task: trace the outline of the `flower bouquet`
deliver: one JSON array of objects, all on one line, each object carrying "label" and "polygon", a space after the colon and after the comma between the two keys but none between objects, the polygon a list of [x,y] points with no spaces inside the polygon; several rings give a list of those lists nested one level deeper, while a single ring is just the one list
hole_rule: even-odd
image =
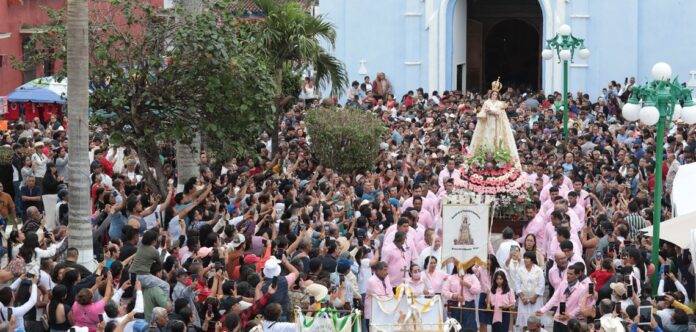
[{"label": "flower bouquet", "polygon": [[484,194],[489,194],[494,195],[504,193],[511,194],[521,192],[526,184],[526,177],[521,168],[518,158],[512,156],[508,150],[504,148],[502,141],[500,141],[495,149],[488,149],[484,146],[480,146],[471,154],[465,160],[460,169],[461,179],[455,179],[455,185],[456,187]]}]

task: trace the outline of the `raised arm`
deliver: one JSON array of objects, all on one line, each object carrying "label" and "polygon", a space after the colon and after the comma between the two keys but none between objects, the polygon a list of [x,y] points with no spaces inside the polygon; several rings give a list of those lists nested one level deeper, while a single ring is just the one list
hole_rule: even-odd
[{"label": "raised arm", "polygon": [[296,251],[297,247],[301,244],[302,240],[306,237],[307,232],[306,230],[302,230],[299,235],[293,243],[288,247],[287,251],[288,253],[292,253]]},{"label": "raised arm", "polygon": [[32,280],[31,293],[29,300],[20,306],[18,307],[13,307],[13,315],[23,316],[35,306],[37,299],[37,287],[36,283],[37,277],[36,275]]}]

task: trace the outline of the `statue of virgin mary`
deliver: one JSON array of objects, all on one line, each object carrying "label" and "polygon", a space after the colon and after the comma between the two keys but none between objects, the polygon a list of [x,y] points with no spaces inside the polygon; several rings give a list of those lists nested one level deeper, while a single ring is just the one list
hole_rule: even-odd
[{"label": "statue of virgin mary", "polygon": [[460,179],[454,179],[455,186],[484,194],[515,193],[526,184],[526,176],[522,171],[515,140],[512,129],[506,114],[507,103],[500,100],[500,90],[502,86],[499,79],[492,83],[490,96],[484,103],[481,109],[477,114],[477,123],[469,147],[469,156],[460,169]]},{"label": "statue of virgin mary", "polygon": [[502,86],[499,79],[491,83],[491,92],[488,99],[484,102],[481,110],[477,115],[477,123],[471,140],[469,149],[470,153],[474,153],[483,146],[484,151],[495,151],[499,149],[504,149],[508,151],[513,159],[519,164],[518,153],[513,132],[506,114],[507,103],[500,100],[500,90]]}]

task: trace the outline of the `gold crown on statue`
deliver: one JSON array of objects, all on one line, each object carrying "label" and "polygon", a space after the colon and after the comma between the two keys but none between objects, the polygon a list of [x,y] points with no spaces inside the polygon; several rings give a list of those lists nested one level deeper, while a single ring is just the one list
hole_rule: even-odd
[{"label": "gold crown on statue", "polygon": [[492,82],[491,85],[492,92],[493,91],[498,92],[502,89],[502,85],[499,80],[500,78],[499,76],[497,80]]}]

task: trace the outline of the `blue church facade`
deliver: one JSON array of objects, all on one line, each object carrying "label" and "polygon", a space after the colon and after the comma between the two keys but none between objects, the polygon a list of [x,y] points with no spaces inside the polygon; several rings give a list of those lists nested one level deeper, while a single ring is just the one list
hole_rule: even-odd
[{"label": "blue church facade", "polygon": [[[334,54],[345,63],[350,79],[362,82],[363,76],[359,74],[362,60],[369,76],[373,79],[377,72],[384,72],[392,82],[397,99],[408,91],[421,87],[427,90],[484,89],[489,78],[499,75],[505,85],[507,76],[533,73],[532,88],[543,88],[546,92],[561,91],[563,84],[562,67],[557,60],[543,61],[539,53],[545,45],[545,40],[553,37],[562,24],[570,25],[574,36],[585,39],[585,46],[592,52],[588,60],[582,60],[576,55],[569,71],[569,90],[586,92],[596,98],[609,81],[614,80],[622,84],[625,77],[636,77],[638,84],[649,80],[652,64],[661,61],[669,63],[682,82],[689,80],[689,72],[696,69],[696,1],[687,0],[320,0],[317,12],[337,26],[337,39]],[[497,32],[504,22],[518,21],[536,31],[537,37],[531,51],[537,55],[528,62],[515,63],[515,31]],[[515,30],[514,25],[508,24],[507,30]]]}]

